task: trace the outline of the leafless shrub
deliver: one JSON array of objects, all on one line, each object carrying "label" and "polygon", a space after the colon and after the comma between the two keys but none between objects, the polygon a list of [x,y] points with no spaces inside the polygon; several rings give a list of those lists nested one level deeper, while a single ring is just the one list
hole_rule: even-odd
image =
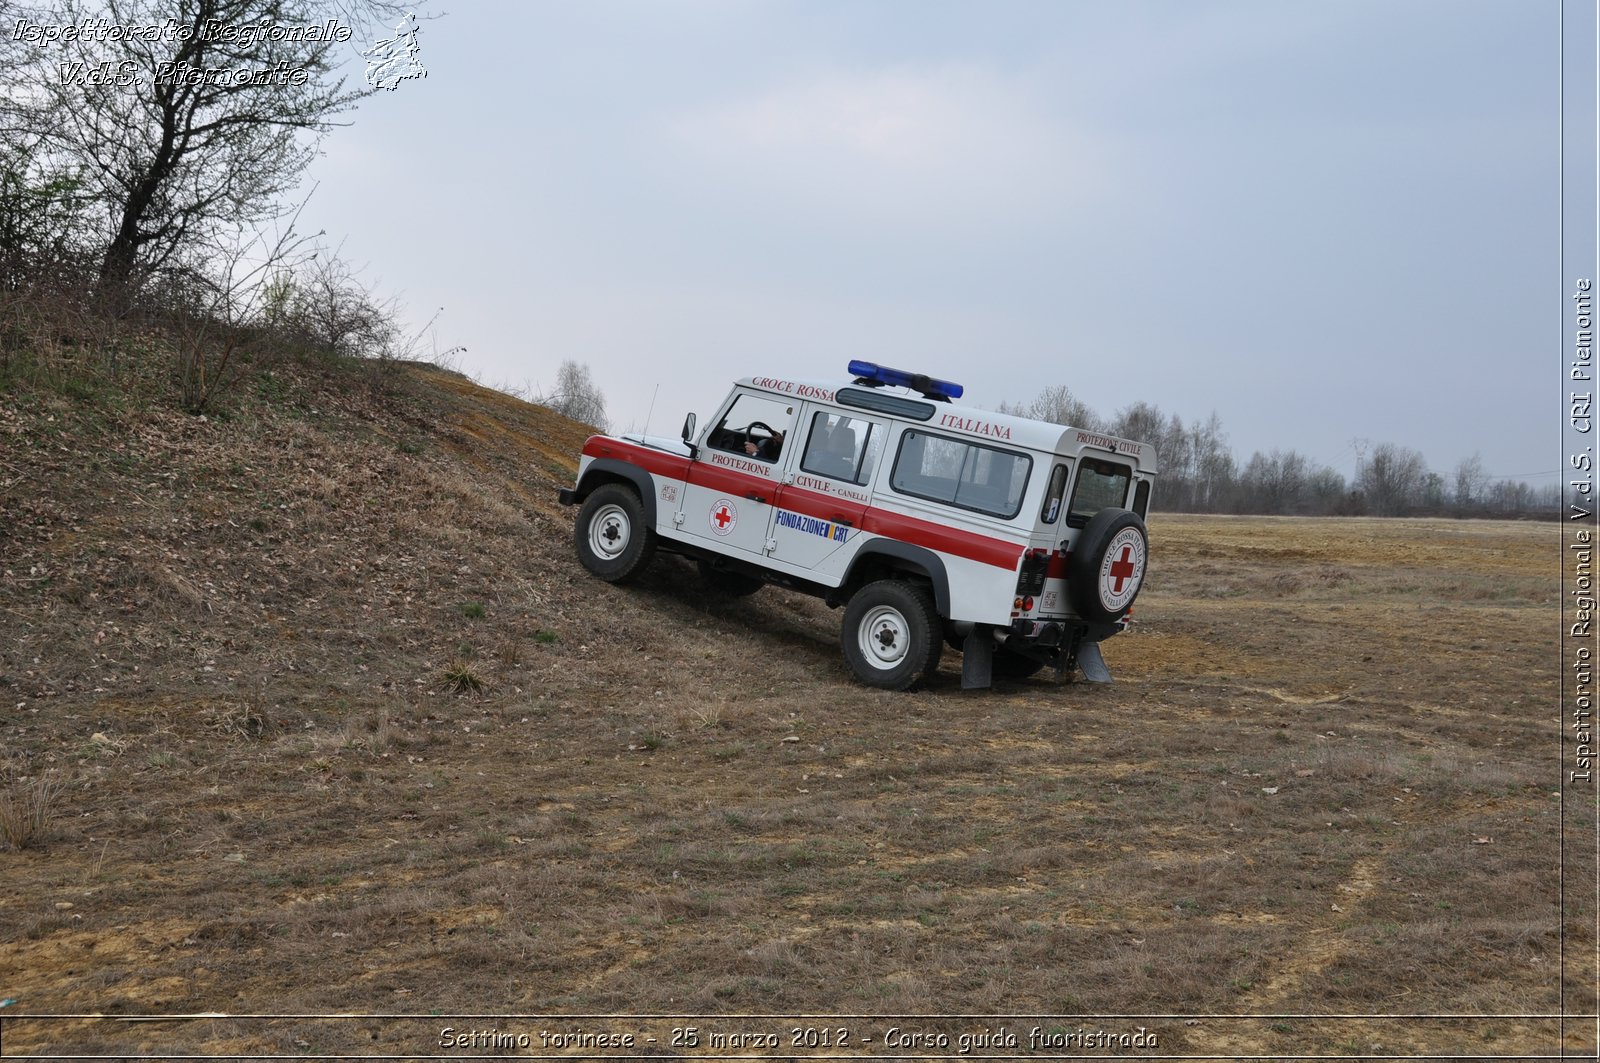
[{"label": "leafless shrub", "polygon": [[399,334],[394,322],[399,307],[394,299],[382,300],[359,278],[359,272],[336,251],[322,252],[292,276],[283,273],[274,278],[276,288],[268,287],[274,301],[267,306],[269,315],[282,315],[294,330],[298,330],[313,347],[326,353],[356,357],[385,357],[392,354]]},{"label": "leafless shrub", "polygon": [[281,292],[274,285],[287,271],[312,258],[308,240],[294,229],[304,202],[289,215],[285,223],[272,230],[239,231],[217,239],[204,252],[203,264],[172,275],[174,288],[163,302],[173,308],[181,404],[191,413],[202,413],[226,384],[233,357],[241,348],[262,339],[262,331],[256,327],[263,316],[263,308]]}]

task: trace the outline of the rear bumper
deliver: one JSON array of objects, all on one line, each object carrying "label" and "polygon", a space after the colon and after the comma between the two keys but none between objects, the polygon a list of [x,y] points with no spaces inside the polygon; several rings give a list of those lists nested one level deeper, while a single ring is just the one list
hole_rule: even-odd
[{"label": "rear bumper", "polygon": [[1008,631],[1008,638],[1045,648],[1056,648],[1084,642],[1097,642],[1123,630],[1127,624],[1125,620],[1107,624],[1093,624],[1072,620],[1062,621],[1020,618],[1013,620]]},{"label": "rear bumper", "polygon": [[1046,647],[1061,646],[1067,629],[1063,623],[1055,621],[1045,621],[1019,618],[1012,621],[1009,633],[1010,638]]}]

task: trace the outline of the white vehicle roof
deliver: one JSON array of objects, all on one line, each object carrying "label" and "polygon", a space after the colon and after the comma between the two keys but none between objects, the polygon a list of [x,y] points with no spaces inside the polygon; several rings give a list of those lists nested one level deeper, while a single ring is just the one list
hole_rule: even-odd
[{"label": "white vehicle roof", "polygon": [[[929,399],[910,389],[883,386],[871,387],[855,384],[852,379],[826,380],[800,380],[788,377],[754,376],[737,380],[737,386],[792,399],[825,402],[866,415],[888,416],[908,424],[921,425],[931,430],[998,444],[1015,446],[1056,454],[1078,456],[1084,451],[1114,455],[1134,465],[1141,473],[1152,474],[1156,471],[1154,447],[1147,443],[1115,437],[1108,434],[1014,416],[940,400]],[[927,420],[867,409],[839,402],[837,396],[840,389],[852,389],[889,395],[932,406],[933,412]]]}]

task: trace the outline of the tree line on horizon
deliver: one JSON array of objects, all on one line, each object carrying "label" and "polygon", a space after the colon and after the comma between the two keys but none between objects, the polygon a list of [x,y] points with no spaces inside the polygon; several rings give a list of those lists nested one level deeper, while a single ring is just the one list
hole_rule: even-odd
[{"label": "tree line on horizon", "polygon": [[1431,469],[1419,451],[1392,442],[1378,442],[1358,451],[1358,468],[1353,479],[1292,449],[1255,450],[1242,465],[1236,458],[1217,414],[1186,424],[1182,418],[1141,400],[1106,418],[1076,397],[1066,385],[1049,386],[1029,402],[1000,404],[997,411],[1151,443],[1155,448],[1160,479],[1151,506],[1169,512],[1278,515],[1408,516],[1417,515],[1508,518],[1549,517],[1560,513],[1561,485],[1535,487],[1523,481],[1489,476],[1478,453],[1459,461],[1449,478]]}]

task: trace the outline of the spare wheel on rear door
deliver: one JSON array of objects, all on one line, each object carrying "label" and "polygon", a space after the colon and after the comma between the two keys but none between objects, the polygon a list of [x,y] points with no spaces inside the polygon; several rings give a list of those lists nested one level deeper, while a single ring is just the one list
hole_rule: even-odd
[{"label": "spare wheel on rear door", "polygon": [[1116,622],[1126,614],[1143,583],[1147,556],[1147,537],[1144,524],[1138,515],[1127,509],[1108,507],[1097,512],[1082,530],[1073,549],[1069,566],[1069,599],[1079,617],[1094,622]]}]

